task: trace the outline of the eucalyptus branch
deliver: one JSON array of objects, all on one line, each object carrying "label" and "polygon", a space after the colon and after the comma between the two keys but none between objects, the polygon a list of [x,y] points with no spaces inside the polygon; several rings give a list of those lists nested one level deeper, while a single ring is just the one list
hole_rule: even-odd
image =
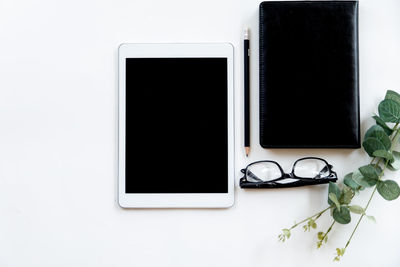
[{"label": "eucalyptus branch", "polygon": [[[360,216],[344,248],[337,248],[334,260],[339,261],[350,244],[363,218],[366,217],[374,219],[373,216],[366,215],[366,213],[376,192],[377,192],[386,200],[390,201],[396,199],[400,196],[400,187],[394,180],[382,180],[387,169],[394,171],[400,169],[400,151],[395,151],[395,147],[400,138],[400,94],[393,91],[388,90],[383,101],[379,102],[378,111],[379,115],[373,115],[376,123],[366,131],[362,145],[366,153],[372,158],[368,165],[362,166],[344,177],[343,182],[340,186],[334,183],[329,183],[328,194],[328,201],[329,207],[295,224],[290,229],[282,229],[283,233],[278,238],[283,241],[290,237],[291,230],[301,224],[308,222],[303,227],[306,231],[317,227],[315,221],[324,213],[329,209],[334,220],[326,232],[318,232],[318,240],[317,245],[318,249],[325,242],[327,242],[328,235],[331,231],[333,226],[336,222],[342,224],[348,224],[351,220],[351,213],[359,214]],[[364,208],[358,205],[351,204],[356,192],[364,190],[366,188],[374,188]],[[394,127],[390,127],[387,123],[395,123]]]},{"label": "eucalyptus branch", "polygon": [[306,226],[305,224],[304,227],[305,231],[312,229],[311,228],[315,229],[317,226],[315,221],[324,213],[332,207],[329,207],[297,223],[295,221],[295,224],[289,228],[282,229],[282,234],[279,235],[278,238],[279,241],[283,242],[290,238],[291,234],[291,230],[303,223],[308,222]]},{"label": "eucalyptus branch", "polygon": [[[350,237],[345,246],[344,249],[346,249],[350,243],[351,240],[361,221],[365,215],[365,214],[377,189],[377,185],[375,185],[372,193],[364,209],[364,213],[362,214],[361,215],[355,227],[352,232]],[[391,137],[392,143],[389,152],[392,153],[395,146],[400,136],[400,127],[398,128],[399,123],[396,123],[395,127],[394,128],[393,127],[395,135]],[[382,171],[379,176],[378,181],[381,181],[390,160],[386,160],[384,167]],[[377,165],[381,159],[379,159],[379,161],[375,164]]]},{"label": "eucalyptus branch", "polygon": [[[368,208],[371,201],[375,193],[377,188],[375,186],[373,191],[369,199],[365,208],[364,207],[364,211],[361,215],[356,225],[351,234],[351,235],[344,248],[344,250],[347,248],[350,243],[350,242],[360,223],[363,218],[366,214],[365,213]],[[343,256],[344,252],[345,251],[343,251],[342,255],[339,256]]]},{"label": "eucalyptus branch", "polygon": [[332,207],[329,207],[325,209],[307,218],[303,220],[298,223],[296,223],[291,227],[289,228],[290,230],[307,221],[308,221],[313,218],[316,217],[314,220],[315,221],[317,219],[325,212]]}]

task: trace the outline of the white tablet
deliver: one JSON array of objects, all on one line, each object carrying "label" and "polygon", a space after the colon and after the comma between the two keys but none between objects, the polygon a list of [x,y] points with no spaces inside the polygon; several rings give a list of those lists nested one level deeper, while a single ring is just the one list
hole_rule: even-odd
[{"label": "white tablet", "polygon": [[233,50],[233,46],[228,43],[200,44],[122,44],[119,48],[119,205],[124,208],[219,208],[232,206],[234,202],[234,171]]}]

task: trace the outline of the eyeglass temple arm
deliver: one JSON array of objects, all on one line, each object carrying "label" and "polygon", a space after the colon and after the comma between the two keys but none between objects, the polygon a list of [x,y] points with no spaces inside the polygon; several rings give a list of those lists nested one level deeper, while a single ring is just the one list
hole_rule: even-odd
[{"label": "eyeglass temple arm", "polygon": [[[249,177],[257,181],[258,182],[265,182],[265,181],[259,178],[253,173],[249,170],[247,170],[247,177]],[[288,178],[293,178],[290,176],[282,175],[284,176],[271,180],[267,181],[270,182],[274,182]],[[244,169],[241,170],[245,175],[246,178],[246,170]]]},{"label": "eyeglass temple arm", "polygon": [[259,178],[253,173],[251,171],[247,171],[247,176],[248,176],[259,182],[263,182],[263,180]]},{"label": "eyeglass temple arm", "polygon": [[246,169],[243,169],[241,170],[245,175],[246,178],[246,174],[249,178],[250,177],[258,182],[264,182],[263,180],[259,178],[253,173],[249,170],[247,170],[247,174],[246,173]]},{"label": "eyeglass temple arm", "polygon": [[295,182],[291,183],[283,183],[285,184],[277,183],[269,183],[271,182],[264,183],[260,183],[242,182],[240,185],[241,188],[289,188],[296,187],[313,185],[320,184],[325,184],[330,182],[330,181],[334,182],[338,179],[336,178],[330,178],[326,179],[320,179],[316,180],[310,179],[307,181],[299,180]]}]

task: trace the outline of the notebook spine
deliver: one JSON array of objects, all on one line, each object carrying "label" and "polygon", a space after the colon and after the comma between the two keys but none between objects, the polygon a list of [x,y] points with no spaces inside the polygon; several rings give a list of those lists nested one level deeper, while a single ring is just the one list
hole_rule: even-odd
[{"label": "notebook spine", "polygon": [[357,143],[357,147],[361,147],[361,139],[360,126],[359,128],[360,122],[360,111],[359,82],[359,29],[359,4],[357,0],[354,4],[355,6],[354,16],[355,20],[354,26],[355,34],[354,32],[356,46],[355,44],[356,49],[355,54],[355,63],[356,69],[355,74],[356,80],[355,82],[356,86],[355,90],[356,94],[354,97],[356,99],[357,103],[357,120],[358,118],[357,125],[358,125],[357,138],[358,142]]},{"label": "notebook spine", "polygon": [[260,4],[259,13],[259,107],[260,111],[259,115],[260,137],[260,145],[263,146],[264,121],[265,105],[264,106],[265,88],[265,66],[264,62],[265,54],[264,56],[265,51],[264,42],[264,29],[263,25],[264,17],[263,7],[263,3]]}]

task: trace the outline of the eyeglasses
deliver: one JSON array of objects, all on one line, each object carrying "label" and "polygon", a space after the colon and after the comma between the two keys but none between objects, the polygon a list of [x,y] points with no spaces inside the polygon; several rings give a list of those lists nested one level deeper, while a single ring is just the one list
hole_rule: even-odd
[{"label": "eyeglasses", "polygon": [[282,168],[277,162],[269,160],[258,161],[250,164],[244,169],[240,171],[245,174],[240,180],[240,188],[283,188],[304,186],[308,185],[323,184],[337,181],[337,176],[336,172],[332,171],[333,166],[323,159],[315,157],[306,157],[297,160],[293,165],[291,173],[285,173]]}]

